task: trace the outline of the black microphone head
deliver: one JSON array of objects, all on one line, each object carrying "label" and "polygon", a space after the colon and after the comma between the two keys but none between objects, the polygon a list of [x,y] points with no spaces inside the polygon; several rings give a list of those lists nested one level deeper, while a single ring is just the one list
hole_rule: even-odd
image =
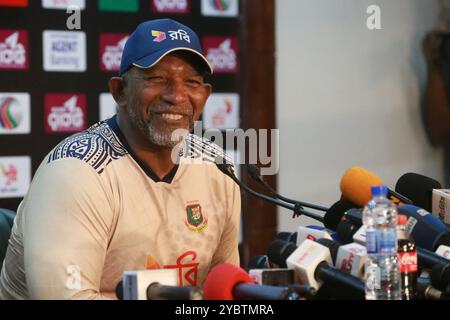
[{"label": "black microphone head", "polygon": [[282,268],[286,268],[287,267],[286,262],[287,258],[296,250],[297,246],[289,242],[278,239],[275,239],[275,240],[271,242],[267,250],[267,254],[270,260]]},{"label": "black microphone head", "polygon": [[324,216],[324,220],[323,223],[326,228],[335,231],[345,212],[353,208],[358,208],[358,206],[350,201],[346,200],[340,200],[335,203],[329,208]]},{"label": "black microphone head", "polygon": [[339,248],[341,244],[338,242],[331,239],[321,238],[315,241],[329,248],[332,259],[333,265],[335,265]]},{"label": "black microphone head", "polygon": [[431,282],[434,287],[440,290],[446,290],[447,286],[449,286],[450,282],[450,265],[448,264],[437,264],[432,268],[431,273]]},{"label": "black microphone head", "polygon": [[123,300],[123,282],[124,281],[120,280],[115,289],[115,291],[116,295],[119,300]]},{"label": "black microphone head", "polygon": [[431,212],[432,200],[432,189],[440,189],[442,188],[441,184],[437,181],[431,178],[415,173],[406,173],[399,178],[397,182],[395,187],[395,191],[403,195],[411,200],[417,206]]},{"label": "black microphone head", "polygon": [[297,232],[292,232],[294,233],[288,232],[280,232],[276,235],[276,239],[278,239],[296,244],[297,242]]},{"label": "black microphone head", "polygon": [[348,220],[344,220],[339,223],[339,224],[337,228],[337,236],[340,243],[345,244],[352,243],[353,241],[353,235],[358,231],[359,227],[353,224],[349,221]]},{"label": "black microphone head", "polygon": [[250,259],[247,270],[256,269],[270,269],[271,267],[269,259],[267,255],[257,255]]}]

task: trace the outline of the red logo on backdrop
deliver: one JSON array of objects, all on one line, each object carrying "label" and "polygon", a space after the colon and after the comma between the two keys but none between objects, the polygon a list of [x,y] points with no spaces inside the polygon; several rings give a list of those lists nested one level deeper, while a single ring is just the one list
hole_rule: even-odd
[{"label": "red logo on backdrop", "polygon": [[101,33],[99,42],[100,48],[100,70],[105,72],[112,71],[119,71],[121,59],[124,47],[126,42],[128,38],[128,35],[123,33]]},{"label": "red logo on backdrop", "polygon": [[237,37],[205,37],[203,40],[203,45],[206,56],[212,65],[215,73],[236,73],[239,71],[238,56],[238,41]]},{"label": "red logo on backdrop", "polygon": [[17,181],[17,167],[10,163],[9,168],[5,169],[3,169],[3,174],[6,179],[6,181],[5,185],[8,186],[12,185],[13,183]]},{"label": "red logo on backdrop", "polygon": [[182,14],[186,14],[190,13],[190,0],[151,0],[151,7],[153,12],[156,13],[161,13]]},{"label": "red logo on backdrop", "polygon": [[0,69],[26,70],[29,68],[28,55],[28,35],[26,31],[20,30],[0,30]]},{"label": "red logo on backdrop", "polygon": [[86,129],[86,96],[83,94],[47,94],[45,97],[45,131],[48,133],[54,133],[59,132],[61,133],[78,132]]},{"label": "red logo on backdrop", "polygon": [[20,7],[24,7],[28,6],[28,0],[0,0],[0,6],[9,6]]},{"label": "red logo on backdrop", "polygon": [[402,273],[407,272],[417,272],[418,269],[417,264],[417,253],[415,252],[400,252],[399,255],[400,265],[400,269]]}]

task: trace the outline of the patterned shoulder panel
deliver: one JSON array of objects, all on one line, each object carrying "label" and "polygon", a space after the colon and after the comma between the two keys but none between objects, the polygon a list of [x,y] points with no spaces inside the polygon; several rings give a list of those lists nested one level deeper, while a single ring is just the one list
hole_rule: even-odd
[{"label": "patterned shoulder panel", "polygon": [[106,166],[114,160],[122,157],[128,154],[128,152],[122,144],[114,132],[104,120],[92,126],[84,131],[68,137],[55,147],[49,156],[47,163],[50,163],[57,160],[65,158],[77,158],[91,165],[100,175],[106,167]]},{"label": "patterned shoulder panel", "polygon": [[210,162],[214,163],[216,158],[218,156],[223,158],[228,164],[233,164],[233,160],[230,156],[225,153],[224,149],[216,144],[205,138],[200,137],[196,135],[190,134],[185,138],[181,151],[179,155],[185,158],[196,160],[201,160]]}]

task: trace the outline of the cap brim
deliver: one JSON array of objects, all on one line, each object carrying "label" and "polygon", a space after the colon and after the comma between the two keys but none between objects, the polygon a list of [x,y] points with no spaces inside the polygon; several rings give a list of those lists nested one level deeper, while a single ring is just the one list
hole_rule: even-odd
[{"label": "cap brim", "polygon": [[138,60],[132,64],[133,66],[144,69],[152,67],[156,64],[163,58],[167,55],[175,51],[188,51],[193,53],[197,55],[201,60],[204,64],[205,69],[209,74],[213,74],[213,69],[211,65],[204,55],[200,54],[199,52],[187,47],[176,47],[178,48],[173,48],[169,50],[162,50],[152,54],[144,57]]}]

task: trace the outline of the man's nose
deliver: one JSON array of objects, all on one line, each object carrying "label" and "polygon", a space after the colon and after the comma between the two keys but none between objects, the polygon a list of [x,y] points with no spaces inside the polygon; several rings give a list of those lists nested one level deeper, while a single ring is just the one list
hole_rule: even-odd
[{"label": "man's nose", "polygon": [[175,80],[169,83],[164,91],[162,95],[162,98],[168,102],[174,105],[180,104],[186,102],[188,99],[188,93],[187,88],[184,83],[183,81]]}]

